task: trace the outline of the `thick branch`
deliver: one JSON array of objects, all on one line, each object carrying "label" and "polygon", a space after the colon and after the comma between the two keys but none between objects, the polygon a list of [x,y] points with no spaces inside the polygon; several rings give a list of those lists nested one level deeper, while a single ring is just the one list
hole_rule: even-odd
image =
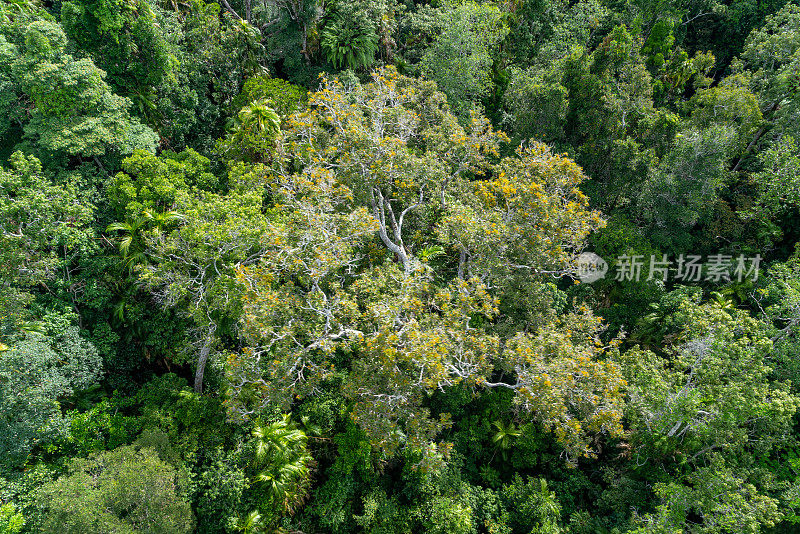
[{"label": "thick branch", "polygon": [[[771,125],[765,124],[757,131],[754,137],[748,145],[737,162],[731,170],[734,172],[738,171],[745,158]],[[774,113],[778,108],[781,100],[777,100],[773,105],[768,108],[767,113]]]},{"label": "thick branch", "polygon": [[242,17],[231,7],[227,0],[221,0],[223,5],[228,12],[229,12],[238,19],[242,21]]},{"label": "thick branch", "polygon": [[[381,192],[376,188],[372,188],[370,192],[373,214],[379,224],[379,236],[388,249],[397,255],[403,266],[407,275],[411,270],[411,263],[408,255],[402,245],[402,241],[398,239],[399,245],[391,240],[386,230],[386,218],[385,207],[387,204]],[[399,232],[396,227],[393,213],[390,212],[394,235],[397,237]],[[391,210],[390,205],[387,209]]]}]

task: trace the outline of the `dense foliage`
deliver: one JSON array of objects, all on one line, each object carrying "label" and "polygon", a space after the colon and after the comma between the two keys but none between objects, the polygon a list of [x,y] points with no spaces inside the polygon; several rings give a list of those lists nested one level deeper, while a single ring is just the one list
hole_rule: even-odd
[{"label": "dense foliage", "polygon": [[[544,0],[476,1],[166,0],[0,0],[0,533],[296,533],[775,534],[800,530],[800,7],[795,0],[728,1]],[[586,277],[586,250],[604,258],[608,272]]]}]

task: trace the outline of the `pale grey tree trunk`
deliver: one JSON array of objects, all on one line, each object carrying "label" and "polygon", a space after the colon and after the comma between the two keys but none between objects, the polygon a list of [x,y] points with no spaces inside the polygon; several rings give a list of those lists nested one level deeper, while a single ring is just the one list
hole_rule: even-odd
[{"label": "pale grey tree trunk", "polygon": [[199,353],[196,372],[194,382],[194,391],[199,394],[202,394],[204,376],[204,372],[210,352],[212,346],[214,341],[214,328],[211,328],[207,334]]},{"label": "pale grey tree trunk", "polygon": [[467,255],[465,250],[462,248],[460,249],[459,258],[458,273],[457,275],[459,279],[465,279],[465,267],[467,259]]}]

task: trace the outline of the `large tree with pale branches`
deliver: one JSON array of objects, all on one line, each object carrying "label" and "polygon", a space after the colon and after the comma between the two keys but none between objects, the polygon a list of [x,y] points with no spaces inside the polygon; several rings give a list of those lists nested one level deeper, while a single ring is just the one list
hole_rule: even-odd
[{"label": "large tree with pale branches", "polygon": [[338,380],[343,394],[352,401],[352,415],[380,448],[389,451],[406,446],[423,450],[448,421],[429,417],[425,400],[436,391],[454,387],[513,389],[520,414],[552,430],[571,456],[593,455],[592,438],[600,433],[620,434],[622,377],[599,340],[602,323],[587,310],[554,322],[499,321],[507,285],[522,281],[533,287],[547,277],[567,275],[588,233],[603,223],[576,187],[585,177],[571,160],[534,143],[508,156],[502,155],[507,138],[476,113],[463,125],[451,112],[435,84],[402,76],[392,69],[376,70],[370,83],[347,85],[337,79],[323,79],[320,90],[310,96],[308,109],[288,118],[271,160],[267,186],[274,219],[262,235],[263,253],[258,263],[237,268],[237,278],[243,290],[241,331],[246,348],[228,356],[228,407],[233,417],[248,417],[272,402],[288,409],[297,398],[315,394],[326,381]]}]

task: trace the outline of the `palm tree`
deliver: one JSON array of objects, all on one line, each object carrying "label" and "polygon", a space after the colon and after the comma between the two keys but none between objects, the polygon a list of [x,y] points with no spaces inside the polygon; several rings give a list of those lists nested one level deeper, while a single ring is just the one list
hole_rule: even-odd
[{"label": "palm tree", "polygon": [[245,516],[237,520],[235,527],[237,531],[247,534],[255,533],[263,530],[263,518],[258,510],[254,510]]},{"label": "palm tree", "polygon": [[265,57],[265,49],[261,41],[262,37],[261,31],[255,26],[247,21],[245,16],[245,19],[239,19],[238,24],[234,26],[239,42],[236,48],[238,52],[238,64],[241,69],[248,77],[267,72],[261,63],[260,59]]},{"label": "palm tree", "polygon": [[133,90],[127,95],[131,100],[135,108],[146,123],[158,129],[161,125],[158,115],[158,106],[156,102],[158,97],[153,88],[149,86],[143,86]]},{"label": "palm tree", "polygon": [[254,449],[251,465],[254,473],[252,478],[253,484],[263,492],[264,509],[275,509],[282,513],[293,514],[296,507],[302,503],[307,495],[310,484],[311,466],[313,459],[306,449],[308,436],[291,420],[288,414],[281,419],[267,426],[257,422],[252,432]]},{"label": "palm tree", "polygon": [[272,107],[272,101],[268,99],[261,99],[252,102],[241,109],[237,115],[226,125],[231,131],[221,146],[223,151],[250,160],[260,160],[270,152],[280,131],[281,120],[279,115]]},{"label": "palm tree", "polygon": [[492,439],[493,442],[501,451],[502,456],[504,460],[507,458],[507,451],[512,447],[514,440],[522,434],[514,425],[513,423],[505,424],[500,421],[496,421],[492,424],[497,430]]},{"label": "palm tree", "polygon": [[734,309],[733,300],[731,297],[734,291],[727,291],[726,292],[724,288],[721,292],[715,291],[710,291],[710,297],[709,301],[715,303],[721,309],[727,312],[727,313],[731,313]]},{"label": "palm tree", "polygon": [[281,120],[278,114],[271,106],[272,102],[268,100],[257,100],[244,107],[237,115],[238,123],[238,127],[250,135],[264,137],[264,136],[273,137],[280,129]]},{"label": "palm tree", "polygon": [[131,220],[129,219],[123,222],[116,222],[109,225],[105,231],[110,232],[122,232],[123,236],[118,245],[120,252],[125,260],[125,266],[131,272],[135,266],[146,262],[144,235],[145,230],[152,228],[159,232],[170,222],[182,220],[183,216],[175,211],[170,211],[159,213],[146,208],[141,215]]}]

